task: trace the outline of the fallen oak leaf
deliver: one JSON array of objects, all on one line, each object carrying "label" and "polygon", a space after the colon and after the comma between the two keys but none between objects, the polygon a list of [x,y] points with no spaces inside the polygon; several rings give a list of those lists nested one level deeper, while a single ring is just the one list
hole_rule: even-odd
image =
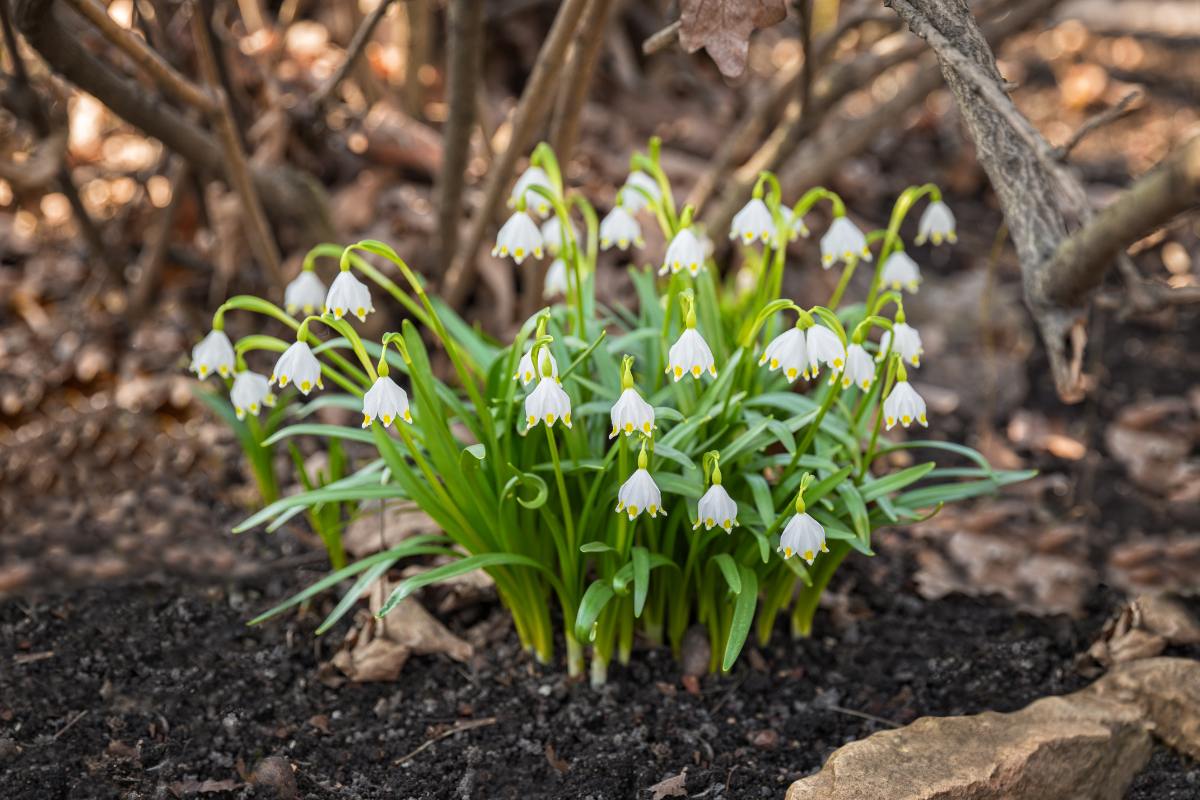
[{"label": "fallen oak leaf", "polygon": [[681,0],[679,42],[687,52],[693,53],[702,48],[706,50],[722,74],[729,78],[736,78],[744,72],[748,58],[749,38],[754,30],[772,26],[785,19],[787,12],[784,0]]}]

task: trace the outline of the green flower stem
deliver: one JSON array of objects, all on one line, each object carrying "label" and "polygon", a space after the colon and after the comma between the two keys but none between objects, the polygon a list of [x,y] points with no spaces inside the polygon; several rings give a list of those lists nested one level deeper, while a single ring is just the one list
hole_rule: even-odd
[{"label": "green flower stem", "polygon": [[872,307],[879,289],[882,278],[882,270],[889,256],[900,246],[899,231],[904,219],[915,203],[924,196],[928,196],[935,201],[941,198],[940,189],[931,182],[918,187],[910,187],[903,192],[895,203],[868,293],[866,304],[868,309]]},{"label": "green flower stem", "polygon": [[[563,566],[569,567],[572,576],[576,573],[578,559],[577,555],[579,546],[575,534],[575,524],[562,470],[556,441],[550,426],[544,426],[549,447],[563,514],[563,520],[567,535],[566,549],[570,556],[569,564]],[[573,614],[566,619],[574,619]]]},{"label": "green flower stem", "polygon": [[869,445],[862,462],[861,475],[865,478],[869,473],[875,454],[879,435],[883,421],[882,400],[886,399],[894,384],[898,356],[889,355],[885,362],[888,366],[885,384],[880,393],[881,404],[878,408],[876,417],[873,427]]},{"label": "green flower stem", "polygon": [[561,191],[557,194],[541,186],[531,186],[530,190],[546,198],[552,204],[567,246],[559,255],[569,264],[574,285],[568,287],[572,292],[572,301],[576,315],[577,328],[575,332],[577,336],[583,339],[587,338],[585,312],[583,302],[580,254],[573,227],[567,207],[562,200]]},{"label": "green flower stem", "polygon": [[795,470],[802,455],[806,454],[814,439],[822,421],[841,393],[842,389],[841,382],[837,381],[828,388],[824,398],[812,423],[808,425],[803,439],[798,443],[795,452],[783,474],[788,474]]},{"label": "green flower stem", "polygon": [[370,381],[369,385],[373,385],[378,376],[373,362],[364,347],[361,339],[351,326],[343,320],[338,320],[331,317],[313,315],[304,318],[296,332],[298,341],[308,340],[310,338],[308,328],[311,322],[319,322],[328,327],[347,339],[359,361],[363,366]]},{"label": "green flower stem", "polygon": [[831,309],[836,310],[840,303],[850,280],[860,260],[860,259],[854,256],[844,268],[836,288],[825,305]]},{"label": "green flower stem", "polygon": [[812,619],[818,606],[819,599],[838,567],[852,548],[846,541],[837,540],[829,544],[829,552],[820,555],[811,571],[813,582],[812,586],[802,587],[793,608],[791,619],[793,636],[801,639],[811,635]]}]

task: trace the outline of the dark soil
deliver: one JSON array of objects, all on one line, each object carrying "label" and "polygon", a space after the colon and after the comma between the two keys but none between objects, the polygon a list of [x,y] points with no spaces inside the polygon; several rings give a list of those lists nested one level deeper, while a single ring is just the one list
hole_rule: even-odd
[{"label": "dark soil", "polygon": [[[294,770],[300,798],[646,798],[650,786],[685,771],[691,797],[780,798],[790,782],[817,769],[838,745],[919,716],[1014,710],[1045,694],[1069,692],[1088,683],[1073,667],[1117,601],[1098,595],[1084,620],[1015,614],[1004,603],[956,597],[927,603],[903,591],[883,573],[854,565],[845,579],[885,583],[840,614],[823,614],[813,639],[794,642],[780,629],[772,646],[744,658],[731,676],[705,678],[695,696],[682,689],[678,666],[664,650],[639,650],[628,668],[613,667],[610,683],[601,691],[565,679],[558,668],[541,669],[517,651],[515,639],[504,627],[469,668],[442,657],[413,658],[398,683],[329,688],[316,679],[318,663],[328,657],[329,640],[313,640],[314,616],[248,629],[243,622],[284,587],[140,585],[92,588],[67,596],[0,605],[0,644],[7,655],[0,676],[0,796],[10,800],[100,797],[280,797],[273,782],[247,783],[260,760],[280,755]],[[1200,797],[1200,767],[1164,750],[1158,753],[1127,796],[1140,800]],[[495,720],[439,739],[459,724]]]}]

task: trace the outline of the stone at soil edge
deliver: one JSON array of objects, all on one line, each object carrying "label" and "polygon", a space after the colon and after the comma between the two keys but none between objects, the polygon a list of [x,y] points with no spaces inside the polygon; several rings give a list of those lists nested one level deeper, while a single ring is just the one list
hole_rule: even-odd
[{"label": "stone at soil edge", "polygon": [[1007,714],[988,712],[973,716],[920,719],[905,728],[879,733],[836,750],[819,773],[792,784],[786,800],[1015,800],[1120,800],[1135,774],[1144,766],[1151,752],[1151,730],[1171,746],[1194,755],[1200,746],[1200,663],[1184,659],[1156,658],[1123,665],[1088,688],[1066,696],[1040,699],[1019,711]]}]

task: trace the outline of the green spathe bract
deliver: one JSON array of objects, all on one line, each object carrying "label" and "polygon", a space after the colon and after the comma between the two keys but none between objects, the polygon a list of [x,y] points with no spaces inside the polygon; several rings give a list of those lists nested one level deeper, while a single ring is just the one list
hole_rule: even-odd
[{"label": "green spathe bract", "polygon": [[[244,441],[259,448],[298,436],[372,444],[378,457],[343,477],[272,502],[238,527],[277,526],[304,509],[328,526],[333,520],[313,511],[366,500],[405,499],[422,508],[442,530],[349,565],[254,620],[261,621],[353,576],[356,582],[321,627],[322,632],[348,611],[365,588],[403,558],[441,555],[450,561],[398,584],[379,612],[383,615],[418,588],[482,568],[492,577],[524,646],[543,662],[552,660],[556,636],[565,638],[568,672],[582,675],[589,647],[592,681],[603,682],[612,659],[629,660],[636,634],[679,651],[687,628],[697,621],[709,631],[712,670],[732,668],[755,622],[760,642],[768,640],[780,610],[790,610],[793,633],[807,635],[821,592],[851,550],[872,556],[871,535],[878,527],[921,520],[947,502],[995,490],[1031,473],[995,472],[974,450],[938,441],[880,442],[883,398],[907,376],[898,355],[880,350],[870,337],[904,321],[901,295],[880,290],[879,267],[902,245],[899,228],[920,198],[941,199],[933,185],[910,188],[897,200],[888,229],[865,234],[879,249],[866,302],[843,307],[840,302],[858,261],[851,257],[828,304],[805,309],[780,296],[788,242],[798,221],[818,202],[828,202],[835,217],[846,213],[841,198],[822,188],[809,191],[791,208],[781,205],[778,181],[766,173],[755,188],[777,225],[769,243],[744,250],[750,280],[721,279],[711,259],[695,276],[685,269],[660,278],[652,267],[629,267],[638,307],[604,309],[595,298],[597,216],[581,194],[564,191],[558,166],[549,146],[539,145],[531,159],[552,184],[533,186],[515,202],[520,213],[529,194],[543,196],[559,219],[568,283],[565,303],[548,307],[525,322],[510,346],[493,343],[424,290],[422,283],[388,245],[369,240],[344,248],[322,244],[305,261],[306,270],[328,256],[390,294],[410,318],[379,342],[363,341],[349,321],[320,316],[297,320],[259,298],[234,298],[218,310],[213,327],[221,330],[226,312],[243,309],[275,319],[312,347],[331,386],[323,395],[291,405],[290,428],[274,423]],[[408,390],[413,420],[346,428],[305,421],[316,407],[361,408],[361,396],[379,377],[389,375]],[[661,196],[640,190],[669,242],[683,228],[702,238],[688,207],[678,213],[653,140],[648,154],[635,154],[630,166],[654,178]],[[849,343],[866,347],[878,364],[868,392],[835,379]],[[888,472],[878,458],[899,450],[940,451],[974,466],[937,470],[931,461]],[[736,502],[736,526],[697,526],[697,501],[716,483],[723,509]],[[624,390],[633,388],[652,410],[636,405],[642,429],[612,431],[611,410]],[[813,344],[802,365],[794,333],[777,349],[796,369],[759,362],[767,344],[793,323]],[[781,531],[801,513],[809,563],[778,554]],[[256,334],[235,344],[240,370],[251,351],[283,352],[290,342]],[[444,350],[453,368],[444,381],[431,367],[428,345]],[[573,216],[582,217],[586,238],[577,241]],[[321,325],[336,335],[323,342],[311,330]],[[517,370],[526,353],[534,369]],[[793,386],[785,373],[809,377]]]}]

